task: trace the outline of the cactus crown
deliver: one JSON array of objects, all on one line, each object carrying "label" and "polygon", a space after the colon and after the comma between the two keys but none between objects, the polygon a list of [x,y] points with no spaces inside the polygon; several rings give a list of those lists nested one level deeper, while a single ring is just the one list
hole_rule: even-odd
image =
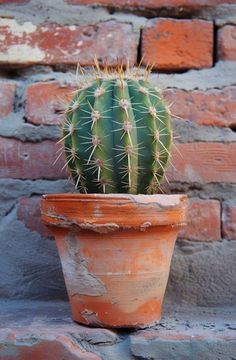
[{"label": "cactus crown", "polygon": [[159,90],[151,86],[148,82],[148,76],[149,72],[148,68],[141,77],[136,70],[127,69],[124,71],[122,66],[118,66],[116,70],[110,70],[106,67],[102,72],[98,66],[91,80],[85,81],[75,92],[72,100],[65,111],[65,119],[63,125],[63,137],[60,141],[64,141],[64,147],[68,169],[74,181],[77,190],[84,193],[127,193],[136,194],[155,193],[159,187],[167,166],[172,138],[169,109],[165,104]]}]

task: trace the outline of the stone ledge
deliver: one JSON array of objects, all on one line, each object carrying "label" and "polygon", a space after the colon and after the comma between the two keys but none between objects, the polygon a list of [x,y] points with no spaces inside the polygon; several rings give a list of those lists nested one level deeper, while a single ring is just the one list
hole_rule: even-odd
[{"label": "stone ledge", "polygon": [[219,308],[206,308],[172,305],[168,303],[165,307],[162,321],[156,326],[137,331],[131,331],[121,330],[117,331],[106,329],[91,328],[74,323],[70,317],[69,303],[61,302],[17,301],[0,301],[0,360],[41,360],[45,359],[50,360],[120,360],[138,359],[169,360],[196,360],[202,358],[206,360],[229,360],[236,359],[236,309],[231,307]]}]

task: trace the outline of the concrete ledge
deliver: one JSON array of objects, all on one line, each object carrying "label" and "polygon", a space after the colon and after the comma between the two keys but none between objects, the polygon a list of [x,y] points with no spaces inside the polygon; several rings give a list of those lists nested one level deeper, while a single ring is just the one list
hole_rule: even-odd
[{"label": "concrete ledge", "polygon": [[236,359],[236,309],[231,307],[225,308],[206,308],[170,305],[166,305],[161,323],[154,327],[136,331],[128,331],[122,330],[116,331],[105,329],[91,328],[74,323],[70,317],[70,311],[68,303],[62,302],[15,301],[0,301],[0,360],[7,360],[103,360],[127,360],[131,359],[176,360],[193,360],[197,359],[212,360],[231,360]]}]

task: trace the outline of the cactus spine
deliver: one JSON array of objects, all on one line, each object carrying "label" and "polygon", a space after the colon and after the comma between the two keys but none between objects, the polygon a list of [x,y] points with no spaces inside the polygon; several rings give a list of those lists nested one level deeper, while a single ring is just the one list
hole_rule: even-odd
[{"label": "cactus spine", "polygon": [[137,76],[131,70],[124,72],[121,67],[111,73],[98,71],[93,80],[78,89],[75,94],[65,113],[65,118],[63,126],[63,139],[68,169],[74,181],[77,190],[84,193],[122,193],[143,194],[156,192],[164,175],[169,158],[172,135],[169,109],[165,104],[159,91],[150,86],[146,78]]}]

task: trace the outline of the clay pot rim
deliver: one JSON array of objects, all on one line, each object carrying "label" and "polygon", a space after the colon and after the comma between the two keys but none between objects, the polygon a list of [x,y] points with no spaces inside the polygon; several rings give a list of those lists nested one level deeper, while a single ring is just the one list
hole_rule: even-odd
[{"label": "clay pot rim", "polygon": [[41,202],[41,212],[43,222],[47,225],[67,228],[74,227],[85,230],[89,230],[102,233],[114,231],[120,229],[128,229],[135,228],[140,230],[155,226],[178,226],[187,224],[186,223],[187,195],[166,195],[162,194],[148,195],[110,194],[72,194],[57,194],[43,195]]},{"label": "clay pot rim", "polygon": [[136,203],[137,201],[143,203],[151,203],[153,202],[161,204],[164,203],[168,204],[168,200],[173,202],[174,199],[176,201],[171,205],[174,206],[178,204],[182,201],[187,199],[187,194],[153,194],[149,195],[145,194],[138,194],[114,193],[105,194],[97,193],[90,193],[86,194],[74,193],[56,193],[54,194],[46,194],[42,195],[42,199],[49,201],[62,201],[60,200],[72,202],[70,201],[78,201],[83,202],[96,201],[100,202],[109,200],[110,201],[114,200],[115,202],[124,200],[126,203],[128,199],[132,203]]}]

